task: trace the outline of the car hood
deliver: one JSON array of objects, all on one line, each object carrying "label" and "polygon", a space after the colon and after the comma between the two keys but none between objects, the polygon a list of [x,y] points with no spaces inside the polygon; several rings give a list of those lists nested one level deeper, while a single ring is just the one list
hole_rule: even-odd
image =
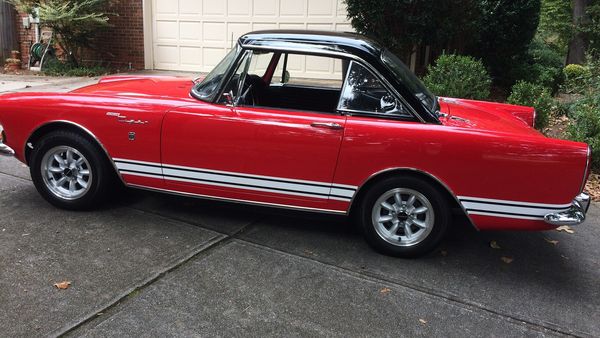
[{"label": "car hood", "polygon": [[190,98],[190,91],[193,85],[193,80],[189,78],[170,76],[110,76],[103,78],[96,84],[74,90],[72,93],[85,94],[115,96],[171,98]]},{"label": "car hood", "polygon": [[532,127],[535,113],[533,108],[499,103],[449,98],[440,98],[440,112],[443,114],[440,120],[444,125],[455,127],[473,129],[477,130],[529,135],[534,136],[544,136],[541,133]]}]

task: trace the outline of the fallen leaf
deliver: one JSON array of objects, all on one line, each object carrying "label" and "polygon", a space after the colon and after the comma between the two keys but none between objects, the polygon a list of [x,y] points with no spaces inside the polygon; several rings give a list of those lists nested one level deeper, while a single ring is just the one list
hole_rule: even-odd
[{"label": "fallen leaf", "polygon": [[501,248],[495,240],[494,240],[490,242],[490,247],[494,249],[501,249]]},{"label": "fallen leaf", "polygon": [[386,287],[385,287],[381,289],[380,292],[382,294],[386,294],[392,291],[390,290],[392,289],[390,289]]},{"label": "fallen leaf", "polygon": [[504,263],[509,264],[511,264],[512,263],[514,259],[511,257],[507,257],[503,256],[502,258],[501,256],[501,259]]},{"label": "fallen leaf", "polygon": [[70,287],[71,283],[70,281],[62,281],[64,282],[56,283],[54,285],[55,287],[62,290],[67,289]]},{"label": "fallen leaf", "polygon": [[544,238],[546,242],[547,242],[553,245],[556,245],[560,242],[556,240],[547,239],[549,238]]},{"label": "fallen leaf", "polygon": [[569,234],[573,234],[575,231],[569,226],[564,225],[566,226],[561,226],[557,228],[556,227],[556,231],[569,233]]},{"label": "fallen leaf", "polygon": [[427,321],[423,319],[419,319],[419,322],[422,324],[427,324]]}]

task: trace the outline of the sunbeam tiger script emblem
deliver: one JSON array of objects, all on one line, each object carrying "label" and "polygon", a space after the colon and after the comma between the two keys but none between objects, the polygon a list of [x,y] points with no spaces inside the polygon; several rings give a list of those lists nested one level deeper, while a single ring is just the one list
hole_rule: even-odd
[{"label": "sunbeam tiger script emblem", "polygon": [[144,125],[150,123],[147,121],[137,120],[131,119],[127,119],[127,117],[115,112],[108,112],[107,111],[106,116],[115,117],[117,117],[117,121],[121,123],[132,124],[139,124]]}]

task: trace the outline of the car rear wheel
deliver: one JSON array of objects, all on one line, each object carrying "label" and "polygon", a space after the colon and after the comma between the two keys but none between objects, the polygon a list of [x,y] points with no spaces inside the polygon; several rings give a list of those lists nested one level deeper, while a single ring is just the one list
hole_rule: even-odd
[{"label": "car rear wheel", "polygon": [[98,146],[78,133],[67,131],[55,131],[42,138],[35,147],[31,155],[30,168],[32,179],[39,193],[50,203],[61,208],[73,210],[81,210],[88,209],[103,201],[112,184],[110,167]]},{"label": "car rear wheel", "polygon": [[367,242],[378,251],[388,255],[400,257],[416,257],[427,253],[436,248],[444,236],[451,216],[449,208],[443,195],[434,187],[426,181],[413,177],[401,178],[397,177],[383,180],[372,186],[365,196],[361,208],[360,223]]}]

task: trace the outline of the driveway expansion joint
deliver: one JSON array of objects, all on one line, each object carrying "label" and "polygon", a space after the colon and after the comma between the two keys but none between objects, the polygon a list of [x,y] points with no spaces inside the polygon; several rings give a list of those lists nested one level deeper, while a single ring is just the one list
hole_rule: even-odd
[{"label": "driveway expansion joint", "polygon": [[129,207],[131,209],[137,212],[149,214],[190,226],[192,226],[211,231],[219,234],[207,242],[200,245],[188,255],[168,265],[166,269],[150,277],[138,285],[127,290],[116,297],[105,306],[70,324],[50,334],[50,336],[57,337],[64,337],[69,335],[87,324],[99,319],[102,321],[99,315],[117,307],[161,279],[177,270],[193,260],[207,255],[218,248],[226,245],[235,239],[240,240],[236,237],[241,234],[246,228],[251,226],[263,220],[260,218],[243,226],[234,233],[230,235],[223,233],[187,222],[167,217],[156,213]]}]

